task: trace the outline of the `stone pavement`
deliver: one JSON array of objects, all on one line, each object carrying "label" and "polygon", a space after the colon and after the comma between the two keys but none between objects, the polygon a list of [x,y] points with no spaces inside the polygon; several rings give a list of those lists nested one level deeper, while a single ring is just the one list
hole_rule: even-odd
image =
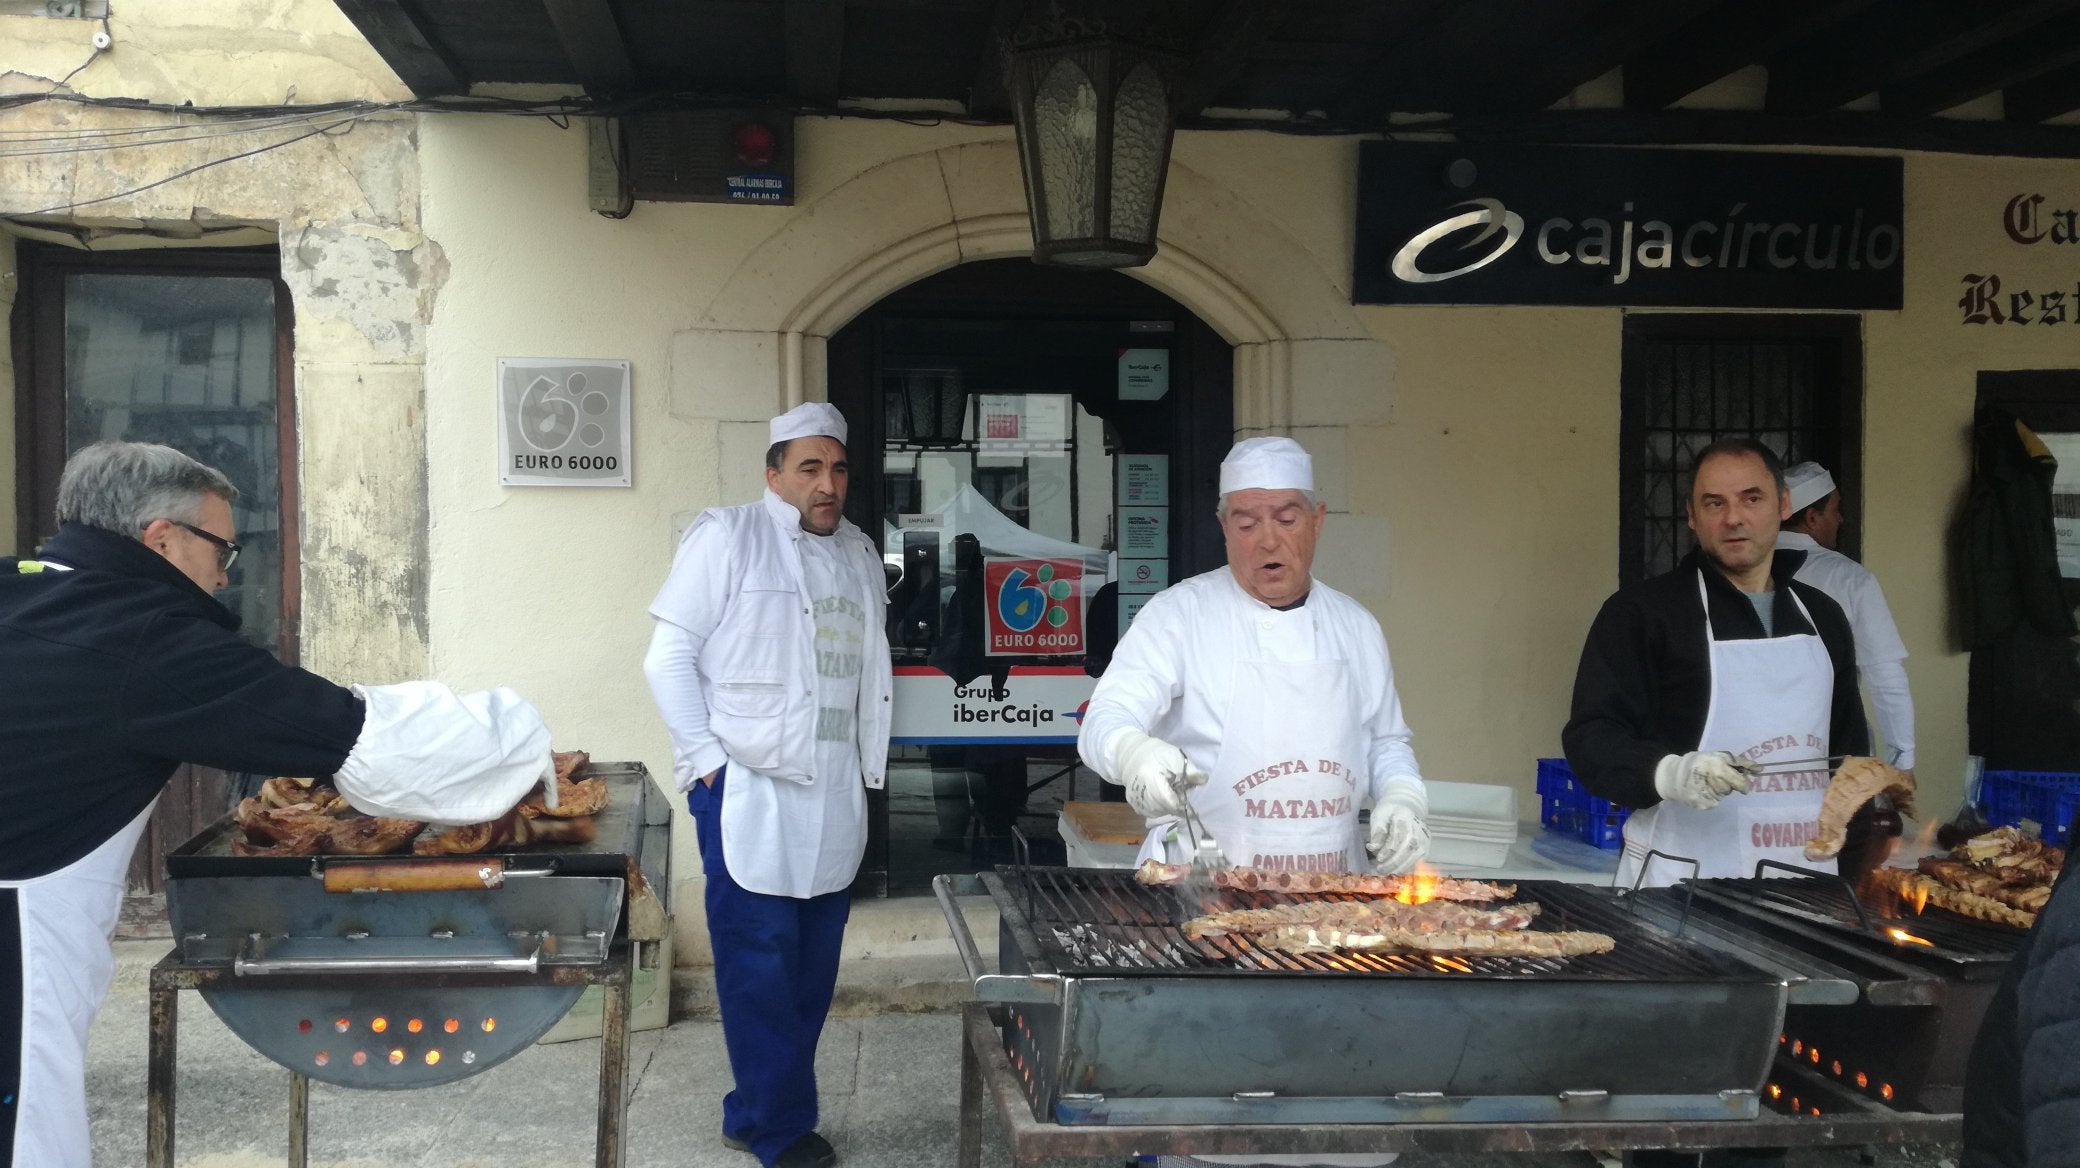
[{"label": "stone pavement", "polygon": [[[352,1091],[314,1082],[311,1093],[310,1154],[313,1168],[583,1168],[592,1164],[598,1043],[580,1041],[535,1047],[483,1073],[447,1086],[400,1092]],[[951,1168],[957,1127],[959,1030],[957,1015],[904,1013],[833,1018],[817,1059],[825,1133],[840,1153],[842,1168]],[[286,1162],[287,1073],[237,1040],[194,993],[182,994],[176,1140],[177,1161],[187,1168],[269,1168]],[[720,1100],[731,1084],[718,1023],[689,1019],[632,1037],[626,1139],[628,1168],[756,1168],[755,1160],[718,1144]],[[91,1035],[88,1082],[97,1168],[141,1165],[144,1156],[147,1029],[146,973],[166,942],[125,942],[117,981]],[[1598,1168],[1589,1155],[1403,1158],[1403,1168]],[[1875,1162],[1882,1168],[1954,1168],[1954,1148],[1887,1150]],[[1792,1168],[1860,1168],[1854,1150],[1794,1154]],[[1001,1168],[1010,1160],[992,1119],[982,1163]],[[1058,1165],[1120,1166],[1106,1161],[1059,1161]]]}]

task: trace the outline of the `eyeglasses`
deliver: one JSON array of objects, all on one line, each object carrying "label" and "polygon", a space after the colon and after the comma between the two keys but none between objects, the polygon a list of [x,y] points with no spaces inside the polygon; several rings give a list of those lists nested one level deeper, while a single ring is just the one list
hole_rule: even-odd
[{"label": "eyeglasses", "polygon": [[235,563],[242,549],[242,544],[223,538],[199,527],[185,522],[168,519],[169,522],[216,546],[219,569],[227,571]]}]

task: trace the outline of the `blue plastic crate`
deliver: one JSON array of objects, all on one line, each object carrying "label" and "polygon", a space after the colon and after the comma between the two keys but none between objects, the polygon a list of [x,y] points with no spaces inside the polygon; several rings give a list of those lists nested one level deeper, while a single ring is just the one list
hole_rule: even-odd
[{"label": "blue plastic crate", "polygon": [[1583,824],[1579,834],[1584,841],[1599,848],[1614,849],[1623,847],[1623,824],[1630,815],[1631,810],[1584,792]]},{"label": "blue plastic crate", "polygon": [[1574,837],[1599,848],[1614,849],[1622,846],[1622,826],[1631,811],[1590,794],[1575,777],[1564,758],[1538,759],[1537,787],[1541,804],[1541,822],[1547,830]]},{"label": "blue plastic crate", "polygon": [[1997,826],[2014,825],[2025,819],[2037,822],[2046,841],[2062,848],[2066,843],[2075,814],[2080,811],[2080,773],[1987,770],[1981,775],[1980,800],[1990,822]]}]

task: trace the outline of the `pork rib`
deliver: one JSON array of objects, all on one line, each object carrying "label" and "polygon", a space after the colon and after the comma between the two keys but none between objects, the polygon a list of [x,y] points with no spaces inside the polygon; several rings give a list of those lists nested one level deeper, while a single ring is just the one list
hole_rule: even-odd
[{"label": "pork rib", "polygon": [[[1515,895],[1515,885],[1418,875],[1386,875],[1302,872],[1250,868],[1214,869],[1210,876],[1215,886],[1225,889],[1298,894],[1352,894],[1374,896],[1424,895],[1441,900],[1481,902],[1505,900]],[[1184,883],[1192,871],[1190,865],[1168,864],[1149,859],[1134,874],[1138,882],[1151,885],[1175,885]]]},{"label": "pork rib", "polygon": [[1876,887],[1890,891],[1902,899],[1935,906],[1973,919],[2027,928],[2035,923],[2036,914],[1977,893],[1952,887],[1933,877],[1906,869],[1882,867],[1872,871],[1870,878]]},{"label": "pork rib", "polygon": [[1388,926],[1372,929],[1353,929],[1330,926],[1292,925],[1253,935],[1252,940],[1261,947],[1293,953],[1372,952],[1414,952],[1437,954],[1548,958],[1579,956],[1613,951],[1616,943],[1611,936],[1591,932],[1473,929],[1414,930]]},{"label": "pork rib", "polygon": [[1395,928],[1419,932],[1443,932],[1455,930],[1518,930],[1527,928],[1540,912],[1537,904],[1515,904],[1495,909],[1480,909],[1441,900],[1412,906],[1388,898],[1370,901],[1313,901],[1218,913],[1185,921],[1179,930],[1192,941],[1231,933],[1258,934],[1298,926],[1358,932]]},{"label": "pork rib", "polygon": [[1810,860],[1823,860],[1837,855],[1846,843],[1846,826],[1856,810],[1880,793],[1888,794],[1902,815],[1914,814],[1914,782],[1912,776],[1874,758],[1853,756],[1845,758],[1824,795],[1815,836],[1804,846],[1804,856]]},{"label": "pork rib", "polygon": [[595,839],[596,829],[593,817],[530,819],[515,808],[494,821],[459,826],[414,843],[413,852],[420,855],[471,854],[503,847],[551,843],[587,843]]},{"label": "pork rib", "polygon": [[575,782],[557,778],[558,804],[554,809],[546,806],[542,787],[538,784],[518,806],[521,815],[531,819],[540,817],[561,818],[574,818],[596,814],[605,807],[609,797],[605,779],[596,777]]},{"label": "pork rib", "polygon": [[363,816],[336,821],[324,834],[325,850],[329,853],[356,855],[383,855],[400,851],[424,828],[424,822],[400,818]]}]

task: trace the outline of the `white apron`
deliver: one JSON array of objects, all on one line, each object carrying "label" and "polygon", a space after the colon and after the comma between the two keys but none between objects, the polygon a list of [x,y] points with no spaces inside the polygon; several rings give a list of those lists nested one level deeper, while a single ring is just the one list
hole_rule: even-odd
[{"label": "white apron", "polygon": [[88,1168],[91,1150],[85,1083],[85,1057],[89,1027],[105,997],[115,965],[111,941],[119,913],[127,868],[158,800],[153,803],[92,853],[55,872],[23,881],[0,881],[0,888],[14,891],[21,938],[20,958],[24,1001],[13,1005],[21,1011],[21,1072],[12,1161],[16,1168]]},{"label": "white apron", "polygon": [[[1232,866],[1327,872],[1362,871],[1364,854],[1358,831],[1358,806],[1370,791],[1369,734],[1354,716],[1345,682],[1347,668],[1341,660],[1287,661],[1238,661],[1224,719],[1222,746],[1206,783],[1191,792],[1192,807]],[[1139,858],[1189,863],[1197,849],[1178,819],[1167,817],[1152,821]]]},{"label": "white apron", "polygon": [[[1705,582],[1700,574],[1697,592],[1705,608],[1711,679],[1707,717],[1696,749],[1727,751],[1740,759],[1763,763],[1828,756],[1834,668],[1823,640],[1815,633],[1750,640],[1719,640],[1713,635]],[[1634,813],[1626,822],[1617,887],[1631,887],[1651,850],[1697,860],[1703,877],[1753,876],[1758,860],[1771,860],[1811,870],[1836,871],[1835,861],[1809,862],[1801,849],[1814,836],[1819,812],[1831,772],[1823,761],[1810,771],[1756,775],[1751,793],[1730,795],[1709,811],[1701,811],[1668,801]],[[1656,856],[1640,882],[1643,887],[1667,886],[1693,874],[1688,863],[1675,863]],[[1810,625],[1810,614],[1794,592],[1791,598]]]}]

